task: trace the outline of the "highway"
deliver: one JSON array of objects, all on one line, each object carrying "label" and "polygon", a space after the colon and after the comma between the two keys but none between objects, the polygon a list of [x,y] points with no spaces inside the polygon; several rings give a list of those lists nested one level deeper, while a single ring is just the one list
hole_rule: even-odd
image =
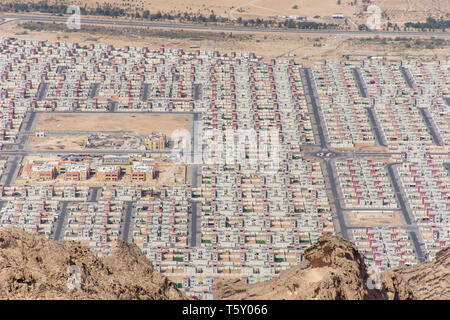
[{"label": "highway", "polygon": [[200,217],[201,215],[200,208],[201,204],[197,202],[191,201],[191,214],[190,221],[191,225],[190,240],[190,247],[195,247],[199,245],[201,241],[201,232],[200,225],[201,221]]},{"label": "highway", "polygon": [[[322,149],[320,152],[303,153],[319,158],[324,163],[335,207],[338,225],[335,224],[336,230],[340,230],[341,236],[351,241],[347,230],[349,229],[346,224],[343,209],[341,205],[337,187],[338,183],[335,179],[332,163],[333,159],[340,157],[387,157],[399,153],[379,152],[336,152],[328,149],[323,131],[322,120],[320,116],[320,110],[316,100],[311,75],[309,69],[303,68],[303,79],[307,103],[313,108],[317,133],[320,138],[320,145]],[[411,240],[414,246],[417,257],[422,263],[425,260],[422,248],[417,235],[420,235],[419,231],[416,224],[411,222],[408,210],[395,174],[392,167],[397,163],[387,164],[388,173],[390,177],[401,208],[406,225],[402,227],[409,232]],[[369,119],[370,120],[379,144],[385,146],[380,130],[379,126],[372,109],[368,109]],[[367,93],[358,69],[354,69],[353,71],[361,96],[367,97]]]},{"label": "highway", "polygon": [[144,83],[141,85],[140,96],[142,102],[147,102],[148,96],[150,85],[149,83]]},{"label": "highway", "polygon": [[446,169],[447,170],[449,175],[450,175],[450,163],[445,163],[443,164]]},{"label": "highway", "polygon": [[377,141],[377,144],[382,146],[386,147],[388,146],[386,142],[384,141],[383,136],[377,123],[376,117],[373,106],[372,108],[367,108],[368,116],[373,130],[375,134],[375,137]]},{"label": "highway", "polygon": [[[313,110],[315,121],[317,134],[320,140],[321,151],[313,153],[313,155],[319,158],[324,162],[332,194],[334,200],[334,204],[341,234],[345,239],[350,240],[347,231],[344,214],[339,199],[336,182],[334,176],[331,163],[332,158],[338,157],[338,153],[332,153],[328,148],[323,131],[324,127],[320,115],[320,110],[316,100],[316,96],[311,75],[311,70],[308,68],[302,68],[302,80],[304,84],[304,91],[306,95],[306,99],[308,103]],[[328,154],[328,156],[322,155],[323,154]]]},{"label": "highway", "polygon": [[323,131],[323,128],[319,111],[320,111],[316,101],[316,96],[312,85],[312,81],[310,71],[312,71],[308,68],[302,68],[302,74],[303,72],[302,78],[304,84],[304,91],[306,95],[306,99],[309,103],[313,111],[316,125],[317,127],[317,133],[319,137],[320,141],[320,145],[323,151],[328,151],[328,149]]},{"label": "highway", "polygon": [[43,82],[39,84],[37,96],[37,101],[42,101],[45,97],[48,85],[48,83]]},{"label": "highway", "polygon": [[93,83],[91,86],[91,88],[89,94],[89,99],[94,99],[92,98],[96,97],[98,88],[100,85],[100,83]]},{"label": "highway", "polygon": [[331,163],[331,159],[326,159],[325,161],[326,165],[327,173],[332,191],[335,206],[340,229],[342,235],[345,239],[350,240],[350,239],[347,232],[347,227],[345,221],[344,214],[339,200],[339,196],[338,194],[336,181],[335,181]]},{"label": "highway", "polygon": [[[98,201],[97,199],[98,195],[98,191],[103,189],[101,188],[103,187],[92,187],[89,189],[91,197],[88,201],[89,202],[94,202]],[[101,192],[100,193],[101,195]]]},{"label": "highway", "polygon": [[28,119],[26,123],[25,131],[26,131],[30,132],[33,125],[33,124],[35,117],[36,113],[34,112],[30,112],[29,118]]},{"label": "highway", "polygon": [[[81,24],[88,24],[137,27],[149,27],[163,29],[179,29],[217,31],[235,32],[239,31],[244,32],[284,33],[301,34],[319,34],[342,35],[387,36],[405,36],[416,37],[421,36],[446,37],[450,37],[450,32],[432,32],[410,31],[383,31],[331,30],[316,30],[294,29],[261,28],[251,27],[230,26],[210,25],[192,24],[132,21],[91,18],[81,18]],[[0,18],[5,19],[11,19],[25,21],[56,22],[66,23],[67,17],[28,15],[6,14],[0,14]],[[3,21],[6,23],[13,20]]]},{"label": "highway", "polygon": [[115,112],[116,107],[117,103],[116,101],[111,101],[109,102],[108,103],[108,109],[107,113],[111,113]]},{"label": "highway", "polygon": [[354,78],[356,82],[361,96],[365,98],[367,98],[367,91],[362,79],[359,68],[353,68],[352,70]]},{"label": "highway", "polygon": [[201,94],[202,84],[194,84],[194,100],[199,100],[201,98]]},{"label": "highway", "polygon": [[13,158],[10,163],[11,167],[8,170],[7,178],[6,179],[4,185],[6,186],[10,186],[14,176],[18,168],[18,164],[22,162],[21,161],[23,157],[17,157],[17,156]]}]

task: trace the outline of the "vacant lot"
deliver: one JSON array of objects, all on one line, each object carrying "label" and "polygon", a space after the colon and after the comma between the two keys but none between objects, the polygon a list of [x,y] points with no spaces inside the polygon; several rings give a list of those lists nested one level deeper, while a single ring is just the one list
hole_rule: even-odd
[{"label": "vacant lot", "polygon": [[347,218],[348,224],[350,227],[354,227],[359,226],[359,227],[372,226],[401,226],[402,222],[401,215],[399,211],[387,210],[373,210],[361,211],[355,210],[357,211],[346,211],[345,214]]},{"label": "vacant lot", "polygon": [[123,9],[125,13],[142,15],[147,9],[151,15],[159,12],[173,15],[186,13],[191,14],[201,14],[206,17],[212,14],[231,19],[270,18],[276,16],[294,15],[305,16],[309,18],[330,16],[334,13],[341,13],[359,23],[364,23],[368,16],[364,11],[368,5],[377,5],[383,14],[383,22],[402,23],[408,21],[416,22],[425,19],[430,16],[436,18],[448,16],[450,9],[450,2],[445,0],[372,0],[368,3],[361,0],[324,0],[320,1],[314,0],[224,0],[220,1],[214,0],[188,0],[184,1],[174,0],[137,0],[131,1],[119,0],[3,0],[2,4],[20,4],[44,1],[51,5],[56,4],[77,5],[81,7],[94,9],[98,7],[104,8],[108,7],[116,9]]},{"label": "vacant lot", "polygon": [[44,113],[37,115],[35,131],[57,131],[62,133],[89,132],[119,132],[137,135],[148,135],[155,131],[164,133],[170,137],[173,131],[177,129],[183,129],[190,130],[190,124],[192,120],[192,116],[183,114],[162,114],[110,113],[101,113],[95,114],[85,113],[81,114],[71,113]]},{"label": "vacant lot", "polygon": [[[85,134],[49,134],[43,137],[38,137],[30,135],[28,142],[27,149],[35,151],[40,150],[55,151],[53,150],[77,151],[103,149],[106,150],[131,150],[144,148],[141,138],[134,136],[133,137],[125,136],[119,133],[115,133],[113,134],[96,134],[95,139],[93,135]],[[90,136],[90,141],[88,144],[88,139]]]}]

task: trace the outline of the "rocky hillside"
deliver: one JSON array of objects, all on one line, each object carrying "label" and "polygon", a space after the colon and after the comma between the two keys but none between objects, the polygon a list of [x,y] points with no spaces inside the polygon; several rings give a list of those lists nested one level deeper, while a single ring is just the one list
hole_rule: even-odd
[{"label": "rocky hillside", "polygon": [[[0,299],[188,299],[169,279],[154,270],[151,264],[136,245],[117,242],[110,257],[101,259],[74,242],[63,244],[36,234],[30,234],[16,228],[9,227],[0,229]],[[359,299],[450,299],[450,247],[441,251],[435,261],[423,263],[412,267],[397,267],[381,273],[378,287],[371,289],[367,286],[369,275],[363,257],[352,243],[325,232],[316,243],[305,251],[305,261],[290,269],[281,272],[279,277],[269,281],[249,285],[237,280],[220,280],[213,282],[214,299]]]},{"label": "rocky hillside", "polygon": [[328,299],[450,299],[450,248],[440,251],[435,262],[429,262],[410,267],[400,267],[388,270],[381,274],[379,284],[369,289],[367,284],[371,283],[363,257],[358,251],[354,244],[343,239],[327,233],[319,238],[318,242],[305,251],[305,261],[292,268],[280,273],[279,277],[269,281],[248,285],[239,280],[218,280],[213,285],[214,299],[296,299],[300,300],[311,299],[321,300]]},{"label": "rocky hillside", "polygon": [[188,299],[185,295],[176,288],[175,284],[153,269],[152,265],[141,252],[136,245],[117,242],[112,255],[104,259],[99,259],[88,250],[73,242],[63,244],[36,234],[27,233],[16,228],[8,227],[0,229],[0,299]]},{"label": "rocky hillside", "polygon": [[450,246],[438,252],[435,261],[422,263],[412,267],[407,267],[403,266],[387,270],[381,276],[382,289],[387,298],[392,299],[398,299],[402,300],[413,299],[427,300],[429,299],[450,300]]}]

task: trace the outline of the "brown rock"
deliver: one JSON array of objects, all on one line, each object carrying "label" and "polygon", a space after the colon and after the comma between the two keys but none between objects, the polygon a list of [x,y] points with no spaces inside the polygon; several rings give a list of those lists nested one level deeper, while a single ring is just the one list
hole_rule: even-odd
[{"label": "brown rock", "polygon": [[365,283],[368,277],[363,256],[359,253],[354,244],[339,237],[334,236],[329,233],[325,233],[319,238],[318,242],[304,252],[305,261],[294,267],[280,273],[278,278],[264,282],[248,285],[240,281],[218,280],[213,285],[213,291],[214,299],[297,299],[301,300],[312,299],[365,299],[370,294]]},{"label": "brown rock", "polygon": [[[63,244],[36,234],[28,233],[13,227],[0,228],[0,299],[188,299],[185,295],[176,288],[175,284],[154,270],[152,266],[136,245],[118,242],[113,250],[113,254],[105,259],[98,258],[90,251],[81,247],[78,243],[70,242]],[[77,266],[81,275],[80,289],[69,290],[67,281],[70,276],[66,271],[71,264]]]}]

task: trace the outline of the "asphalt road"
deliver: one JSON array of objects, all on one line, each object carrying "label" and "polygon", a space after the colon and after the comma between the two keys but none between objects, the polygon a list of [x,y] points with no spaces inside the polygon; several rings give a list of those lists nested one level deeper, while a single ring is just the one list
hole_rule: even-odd
[{"label": "asphalt road", "polygon": [[130,227],[131,218],[133,206],[133,202],[126,202],[126,209],[123,227],[122,241],[127,242],[128,242]]},{"label": "asphalt road", "polygon": [[404,78],[407,83],[408,87],[412,89],[415,89],[416,86],[410,74],[408,69],[402,66],[400,69]]},{"label": "asphalt road", "polygon": [[61,233],[64,227],[65,220],[68,203],[67,201],[64,201],[63,200],[60,214],[58,218],[58,222],[56,228],[54,236],[54,240],[62,241],[61,237]]},{"label": "asphalt road", "polygon": [[423,117],[431,135],[434,143],[439,146],[443,146],[442,140],[440,137],[438,132],[432,122],[429,116],[428,112],[426,108],[419,108],[420,111]]},{"label": "asphalt road", "polygon": [[372,128],[375,134],[375,138],[376,138],[378,144],[382,146],[386,147],[388,146],[384,141],[382,133],[381,134],[380,129],[377,124],[376,117],[374,110],[374,108],[367,108],[367,109],[369,120],[371,123]]},{"label": "asphalt road", "polygon": [[361,96],[365,98],[367,98],[367,91],[362,79],[359,68],[353,68],[352,71],[355,79]]},{"label": "asphalt road", "polygon": [[[310,98],[306,100],[313,110],[317,131],[320,141],[321,151],[313,153],[313,155],[319,157],[325,164],[330,185],[334,201],[334,203],[341,233],[344,238],[350,240],[348,234],[343,211],[339,199],[336,182],[333,173],[331,162],[331,158],[337,157],[338,153],[333,153],[328,149],[323,131],[322,119],[320,118],[319,107],[316,100],[316,95],[314,91],[310,70],[309,68],[304,68],[302,69],[306,83],[304,83],[305,94]],[[325,153],[331,154],[329,157],[319,155]]]},{"label": "asphalt road", "polygon": [[[320,30],[286,29],[263,28],[247,27],[221,26],[211,25],[169,23],[147,22],[132,21],[99,19],[89,18],[81,18],[81,24],[113,25],[122,26],[147,27],[170,29],[206,30],[236,32],[234,31],[253,32],[276,33],[310,34],[323,34],[346,35],[352,35],[379,36],[383,35],[390,36],[422,36],[445,37],[450,37],[450,32],[431,32],[409,31],[399,31],[395,32],[391,31],[362,31]],[[0,18],[7,18],[26,21],[59,22],[66,23],[67,17],[42,16],[32,15],[24,15],[2,14],[1,13]]]},{"label": "asphalt road", "polygon": [[[377,141],[378,145],[385,146],[386,148],[387,144],[384,141],[376,120],[376,116],[373,108],[369,108],[367,109],[369,120],[371,123],[372,128],[375,134],[375,137]],[[361,97],[366,98],[368,97],[367,90],[362,78],[359,68],[353,68],[352,70],[354,78],[358,88]]]}]

